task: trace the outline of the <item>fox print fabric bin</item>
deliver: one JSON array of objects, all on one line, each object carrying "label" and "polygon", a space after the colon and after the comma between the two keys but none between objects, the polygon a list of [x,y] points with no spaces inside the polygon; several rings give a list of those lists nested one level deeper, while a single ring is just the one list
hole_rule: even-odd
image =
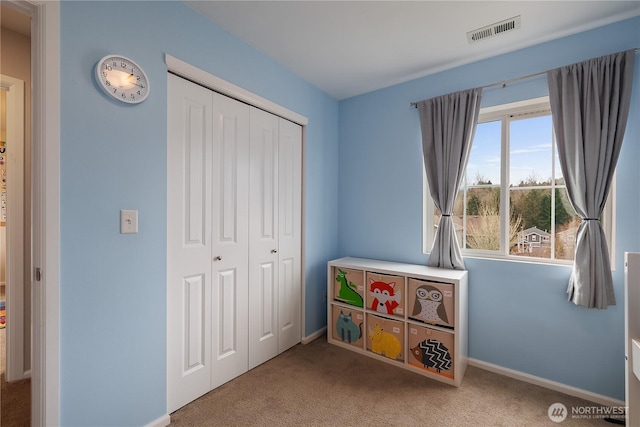
[{"label": "fox print fabric bin", "polygon": [[408,293],[407,316],[411,319],[420,321],[426,323],[448,327],[453,327],[455,318],[455,290],[453,285],[449,284],[426,281],[413,278],[408,278]]},{"label": "fox print fabric bin", "polygon": [[403,317],[405,304],[405,279],[404,277],[367,272],[365,281],[367,308],[385,315],[393,315]]}]

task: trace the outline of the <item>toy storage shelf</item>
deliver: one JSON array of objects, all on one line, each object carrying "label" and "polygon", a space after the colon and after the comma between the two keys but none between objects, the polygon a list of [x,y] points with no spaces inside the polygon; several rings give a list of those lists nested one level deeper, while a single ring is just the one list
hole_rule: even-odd
[{"label": "toy storage shelf", "polygon": [[327,307],[328,330],[327,338],[330,343],[455,386],[460,385],[468,363],[468,318],[467,313],[468,271],[443,269],[418,265],[347,257],[328,262]]}]

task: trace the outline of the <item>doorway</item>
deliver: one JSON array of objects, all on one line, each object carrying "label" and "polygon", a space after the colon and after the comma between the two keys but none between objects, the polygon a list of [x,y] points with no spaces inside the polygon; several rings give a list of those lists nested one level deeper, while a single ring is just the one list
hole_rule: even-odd
[{"label": "doorway", "polygon": [[32,204],[30,228],[32,232],[30,264],[33,268],[25,275],[31,279],[32,334],[31,369],[31,425],[59,425],[60,346],[59,342],[60,262],[59,246],[60,242],[60,94],[59,90],[60,76],[60,3],[46,0],[5,0],[2,4],[31,17],[31,73],[32,93],[33,105],[29,110],[33,124],[26,129],[33,131],[31,149],[32,180],[29,188],[32,193]]},{"label": "doorway", "polygon": [[0,14],[1,18],[2,86],[0,102],[2,109],[2,131],[0,135],[0,289],[0,300],[5,301],[5,328],[0,330],[0,341],[2,345],[2,414],[3,424],[10,425],[29,423],[31,398],[30,386],[31,352],[31,322],[30,245],[24,242],[30,242],[30,178],[31,96],[31,20],[29,16],[3,4]]}]

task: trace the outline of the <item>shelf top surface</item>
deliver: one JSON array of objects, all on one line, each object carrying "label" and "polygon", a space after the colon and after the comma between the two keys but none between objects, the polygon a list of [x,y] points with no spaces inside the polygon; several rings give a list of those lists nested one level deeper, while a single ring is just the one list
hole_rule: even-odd
[{"label": "shelf top surface", "polygon": [[329,266],[338,266],[355,269],[372,270],[383,273],[407,275],[408,276],[424,278],[431,278],[437,280],[446,279],[456,281],[461,280],[469,274],[466,270],[458,270],[430,267],[422,265],[359,258],[349,257],[342,258],[329,261]]}]

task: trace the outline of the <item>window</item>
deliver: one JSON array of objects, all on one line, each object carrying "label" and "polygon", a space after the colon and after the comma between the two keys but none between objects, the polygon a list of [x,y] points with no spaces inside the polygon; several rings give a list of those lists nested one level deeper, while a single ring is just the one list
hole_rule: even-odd
[{"label": "window", "polygon": [[[555,263],[568,263],[573,262],[576,232],[581,221],[569,201],[558,157],[548,97],[482,109],[478,121],[465,175],[458,193],[452,215],[459,245],[464,256],[519,259]],[[433,205],[425,178],[424,182],[425,230],[425,252],[430,251],[440,215]],[[613,266],[612,239],[613,199],[615,194],[615,180],[602,220],[608,240]]]}]

